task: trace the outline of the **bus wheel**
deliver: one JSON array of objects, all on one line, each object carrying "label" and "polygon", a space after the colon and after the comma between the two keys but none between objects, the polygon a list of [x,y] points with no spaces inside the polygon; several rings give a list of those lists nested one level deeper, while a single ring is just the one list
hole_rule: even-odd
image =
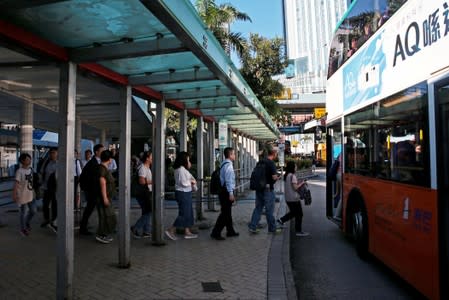
[{"label": "bus wheel", "polygon": [[368,235],[367,218],[366,211],[364,209],[353,212],[352,219],[352,223],[353,235],[356,245],[357,254],[360,258],[365,259],[368,257]]}]

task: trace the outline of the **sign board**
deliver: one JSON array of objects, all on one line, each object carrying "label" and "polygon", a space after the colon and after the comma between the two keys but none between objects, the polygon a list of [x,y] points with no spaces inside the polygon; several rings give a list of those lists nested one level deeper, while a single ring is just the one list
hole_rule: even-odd
[{"label": "sign board", "polygon": [[220,120],[218,124],[219,132],[219,147],[226,147],[228,144],[228,125],[227,120],[223,119],[221,120]]},{"label": "sign board", "polygon": [[326,109],[324,108],[314,108],[314,113],[315,119],[319,119],[323,117],[324,115],[325,117]]},{"label": "sign board", "polygon": [[279,143],[278,146],[278,158],[279,166],[282,167],[285,165],[285,144],[283,143]]}]

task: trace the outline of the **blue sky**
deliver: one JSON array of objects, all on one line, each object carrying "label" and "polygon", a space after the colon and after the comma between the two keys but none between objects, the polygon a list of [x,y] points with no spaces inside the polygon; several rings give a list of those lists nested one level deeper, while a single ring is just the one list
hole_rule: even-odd
[{"label": "blue sky", "polygon": [[215,0],[217,4],[230,3],[240,11],[249,15],[253,22],[235,22],[230,29],[235,32],[241,32],[245,37],[249,37],[249,33],[257,33],[262,36],[270,38],[274,38],[276,36],[283,37],[282,3],[283,0]]}]

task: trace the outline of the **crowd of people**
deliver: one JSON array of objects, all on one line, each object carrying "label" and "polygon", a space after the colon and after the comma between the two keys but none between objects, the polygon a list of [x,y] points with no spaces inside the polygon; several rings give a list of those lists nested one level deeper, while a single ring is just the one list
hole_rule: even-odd
[{"label": "crowd of people", "polygon": [[[98,144],[93,147],[93,152],[89,149],[85,151],[83,159],[79,159],[76,149],[74,155],[74,213],[80,212],[82,204],[80,194],[82,189],[84,196],[85,204],[79,226],[79,235],[93,235],[88,226],[89,219],[95,209],[97,210],[98,222],[95,238],[98,242],[106,244],[112,242],[117,223],[116,215],[112,203],[117,191],[116,185],[118,158],[116,151],[105,150],[103,144]],[[20,217],[20,234],[27,237],[31,232],[31,222],[37,211],[35,192],[37,188],[43,192],[42,210],[43,220],[40,227],[47,228],[57,233],[57,184],[58,148],[50,148],[48,157],[39,167],[39,171],[35,173],[31,166],[31,155],[24,153],[19,156],[20,167],[16,172],[12,198],[19,205]],[[285,200],[291,212],[276,220],[274,216],[275,198],[274,183],[282,177],[277,171],[274,161],[278,150],[270,149],[263,161],[265,166],[266,186],[261,190],[256,190],[255,206],[247,228],[252,235],[260,232],[259,223],[264,210],[270,234],[280,232],[286,222],[294,217],[297,236],[307,235],[302,229],[302,207],[296,192],[303,183],[298,181],[295,175],[296,169],[294,161],[287,162],[285,177]],[[184,239],[195,239],[199,237],[192,229],[195,220],[192,205],[192,193],[198,189],[196,180],[189,170],[191,166],[190,155],[186,152],[179,152],[173,164],[175,187],[175,198],[178,205],[178,214],[172,225],[165,230],[166,237],[174,241],[178,239],[178,229],[182,229]],[[136,178],[137,189],[134,195],[141,209],[141,214],[130,229],[133,237],[137,239],[151,237],[151,218],[153,206],[152,199],[153,182],[152,167],[153,157],[150,150],[141,154],[139,158],[133,156],[131,165]],[[226,147],[223,153],[225,158],[220,166],[220,180],[221,188],[218,194],[221,210],[210,235],[212,239],[220,241],[225,240],[222,232],[226,227],[226,237],[236,237],[240,234],[235,230],[232,215],[233,205],[236,201],[235,191],[236,183],[233,165],[236,156],[234,148]]]}]

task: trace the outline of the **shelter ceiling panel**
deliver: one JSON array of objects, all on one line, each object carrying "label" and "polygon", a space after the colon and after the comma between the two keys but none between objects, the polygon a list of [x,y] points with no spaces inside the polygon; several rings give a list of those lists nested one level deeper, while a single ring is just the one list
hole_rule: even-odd
[{"label": "shelter ceiling panel", "polygon": [[136,40],[142,40],[156,37],[159,34],[170,35],[169,30],[137,0],[117,1],[82,0],[84,1],[63,1],[40,6],[20,9],[10,9],[2,14],[8,19],[21,19],[21,25],[29,31],[44,37],[48,40],[64,47],[74,48],[91,46],[95,43],[115,43],[126,37]]},{"label": "shelter ceiling panel", "polygon": [[173,83],[167,84],[151,85],[151,88],[157,91],[163,92],[167,91],[186,90],[193,90],[198,88],[201,89],[214,89],[217,87],[221,87],[226,88],[221,82],[220,80],[211,80],[207,81],[197,81],[187,82]]},{"label": "shelter ceiling panel", "polygon": [[123,59],[119,59],[107,61],[100,61],[99,63],[104,66],[121,74],[134,75],[142,75],[146,73],[165,72],[171,69],[175,70],[178,69],[192,69],[203,64],[190,52],[184,52],[182,53],[177,53],[142,57]]}]

